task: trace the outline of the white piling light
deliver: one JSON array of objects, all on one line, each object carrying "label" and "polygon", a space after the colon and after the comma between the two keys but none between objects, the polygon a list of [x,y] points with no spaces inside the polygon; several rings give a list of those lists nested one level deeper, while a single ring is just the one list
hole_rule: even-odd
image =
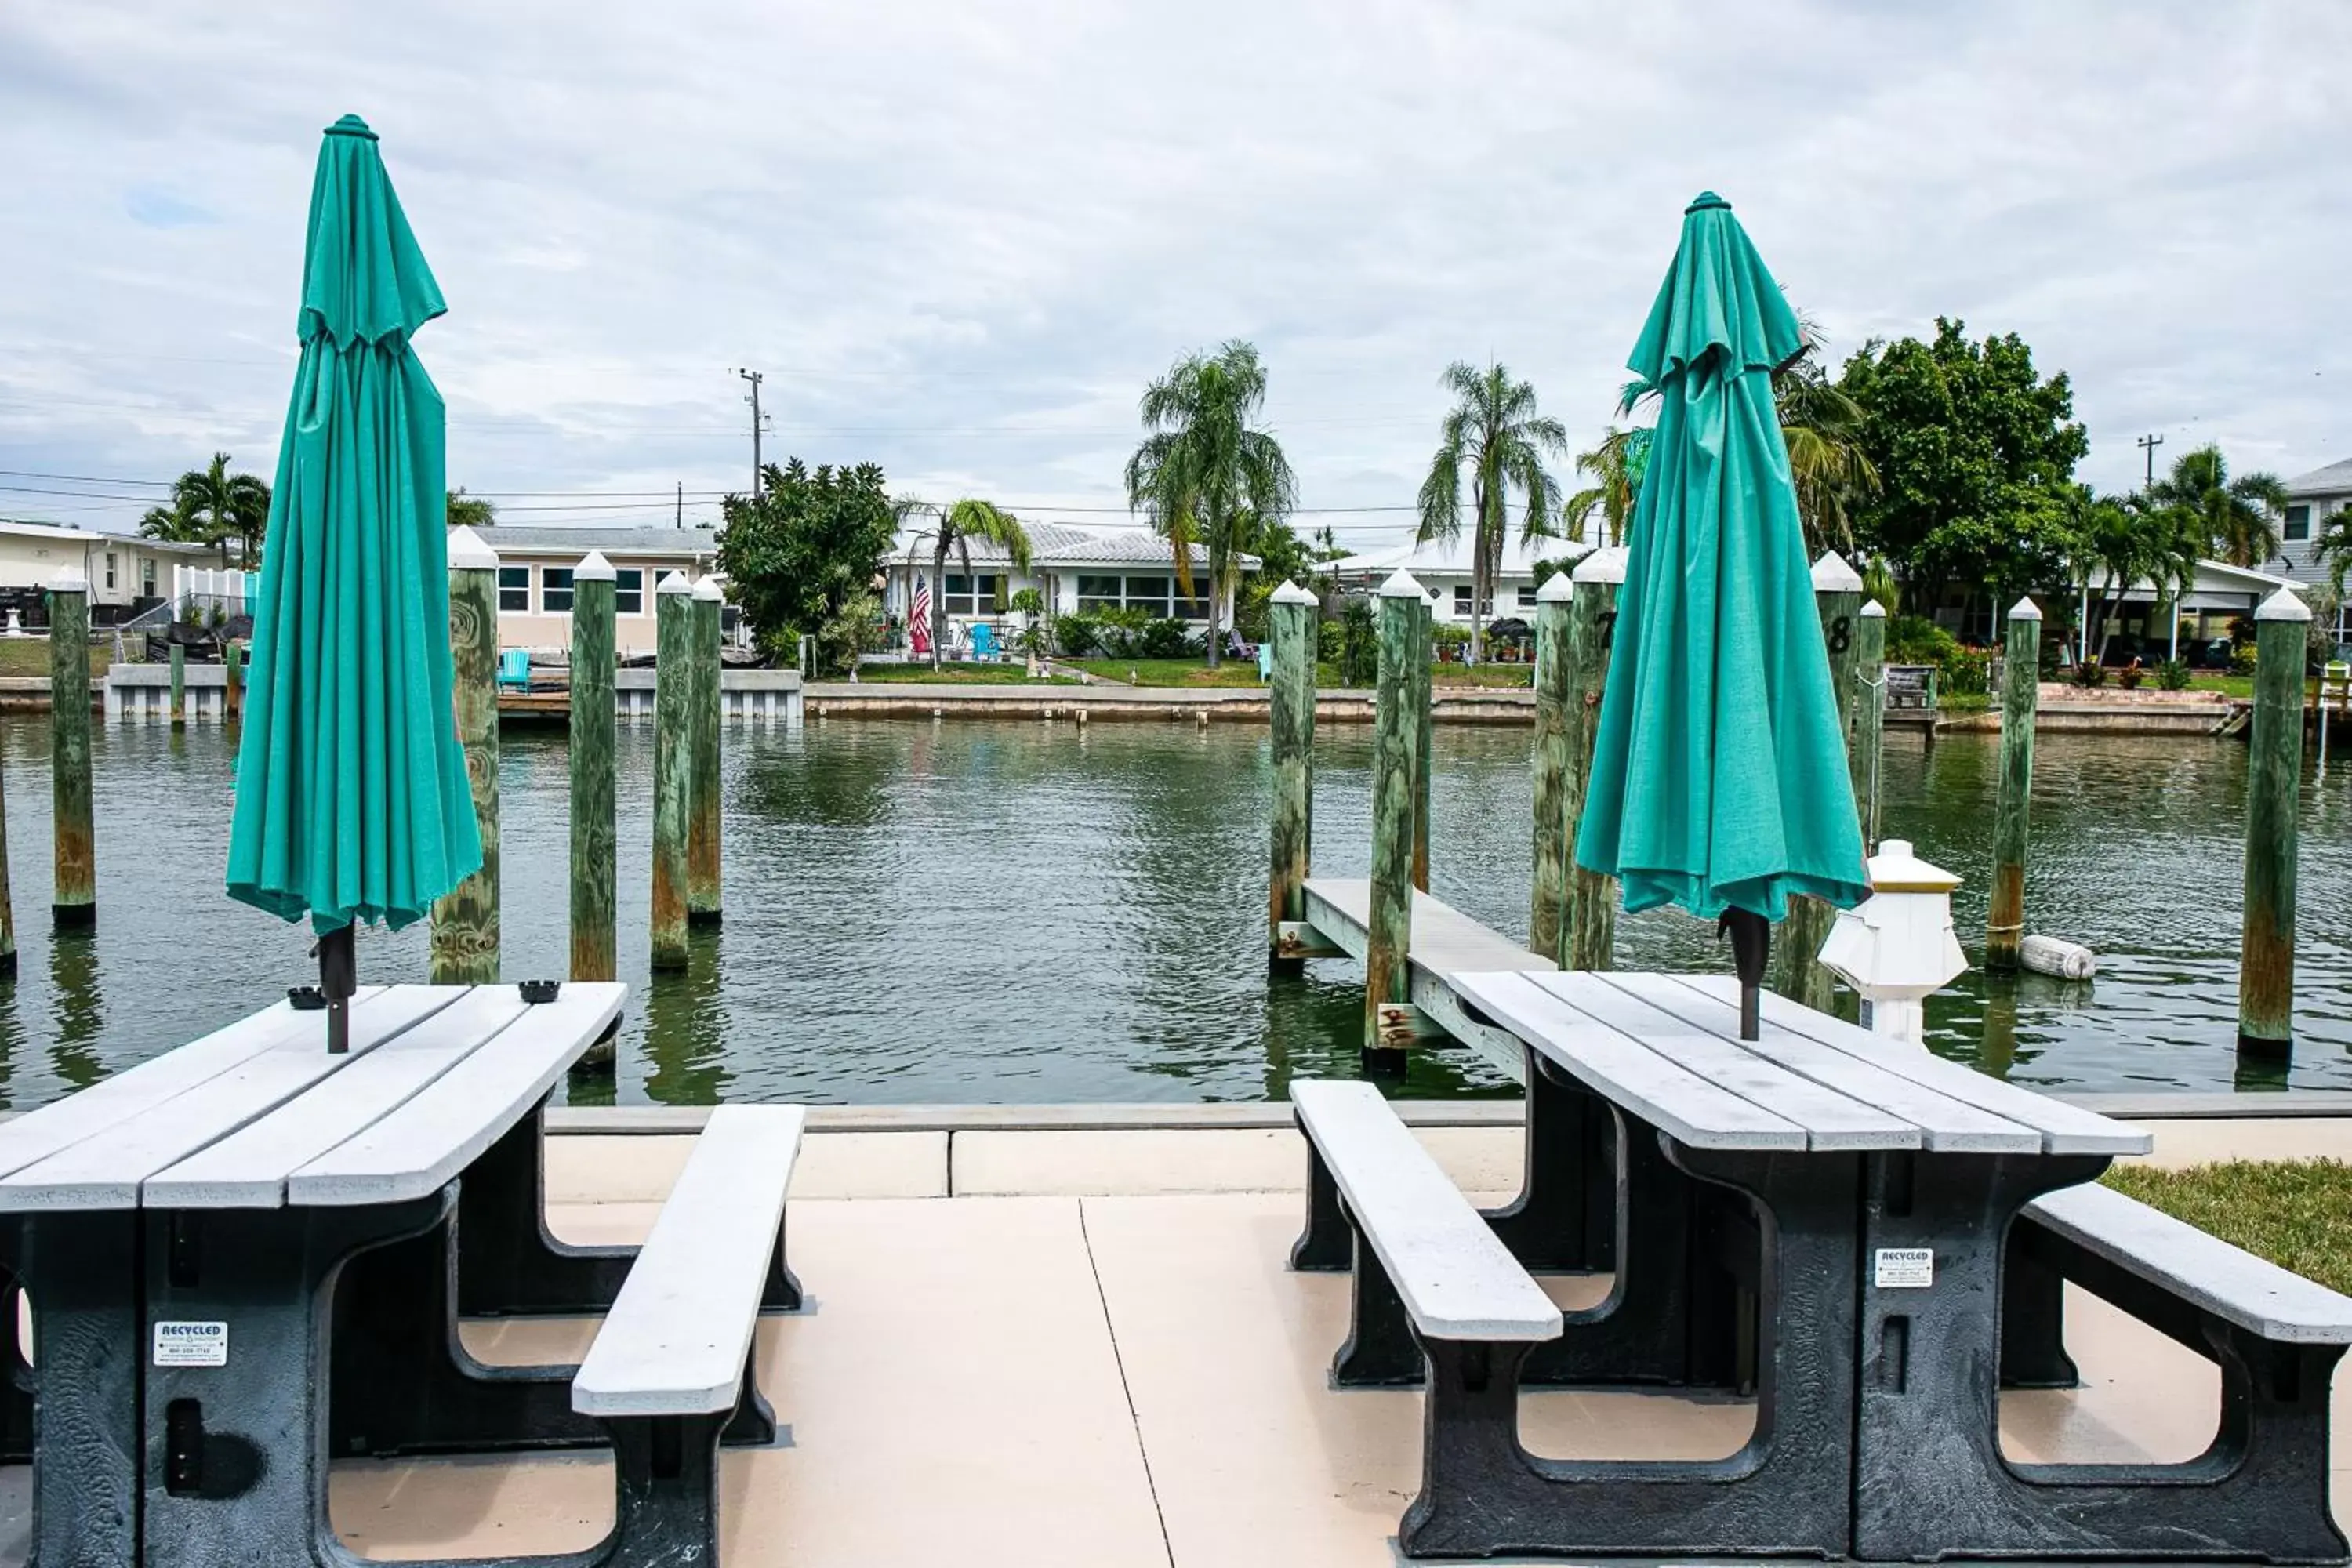
[{"label": "white piling light", "polygon": [[1383,597],[1426,597],[1419,583],[1404,568],[1399,568],[1381,585],[1378,593]]},{"label": "white piling light", "polygon": [[1570,572],[1563,571],[1552,574],[1537,591],[1538,601],[1541,604],[1565,603],[1572,600],[1573,582]]},{"label": "white piling light", "polygon": [[49,581],[47,587],[49,592],[78,594],[88,593],[89,584],[81,569],[70,565],[61,568]]},{"label": "white piling light", "polygon": [[482,569],[494,570],[500,564],[497,552],[469,526],[460,526],[449,531],[446,540],[446,565],[453,570]]},{"label": "white piling light", "polygon": [[1872,1031],[1914,1045],[1924,1046],[1924,999],[1966,971],[1967,962],[1953,928],[1949,898],[1960,879],[1916,857],[1908,841],[1888,839],[1866,864],[1874,895],[1856,908],[1840,911],[1820,952],[1820,962],[1861,994]]},{"label": "white piling light", "polygon": [[712,576],[706,575],[697,581],[692,591],[696,600],[706,602],[716,602],[723,600],[723,593],[716,580]]},{"label": "white piling light", "polygon": [[656,588],[656,595],[691,595],[693,589],[692,584],[682,572],[671,571],[661,577]]},{"label": "white piling light", "polygon": [[616,570],[601,552],[592,551],[574,566],[573,582],[616,582]]},{"label": "white piling light", "polygon": [[1272,602],[1281,604],[1315,605],[1318,601],[1313,593],[1291,581],[1286,580],[1272,595]]},{"label": "white piling light", "polygon": [[1625,546],[1612,546],[1594,550],[1582,558],[1572,570],[1573,582],[1606,584],[1622,584],[1626,578],[1630,552]]}]

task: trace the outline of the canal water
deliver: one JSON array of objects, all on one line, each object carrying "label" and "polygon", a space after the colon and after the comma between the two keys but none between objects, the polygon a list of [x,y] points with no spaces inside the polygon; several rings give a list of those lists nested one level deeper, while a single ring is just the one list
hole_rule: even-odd
[{"label": "canal water", "polygon": [[[571,1088],[574,1101],[700,1103],[727,1099],[921,1102],[1251,1100],[1280,1096],[1292,1075],[1353,1073],[1360,1002],[1356,966],[1318,960],[1303,979],[1268,979],[1263,932],[1269,771],[1265,731],[1251,725],[827,721],[793,733],[729,733],[726,749],[725,921],[679,975],[647,974],[651,733],[623,731],[619,744],[621,967],[634,992],[614,1079]],[[2283,1079],[2242,1079],[2233,1047],[2244,748],[2226,741],[2052,735],[2038,740],[2028,928],[2090,943],[2102,956],[2095,984],[1966,980],[1928,1004],[1935,1050],[2033,1085],[2096,1089],[2352,1087],[2352,769],[2305,780],[2297,1057]],[[309,977],[306,931],[231,902],[221,893],[233,757],[218,730],[101,729],[95,742],[100,917],[94,936],[58,938],[49,931],[48,721],[30,715],[0,724],[21,973],[0,994],[0,1101],[27,1108],[233,1020]],[[1526,729],[1440,727],[1432,873],[1437,895],[1515,938],[1527,929],[1530,805]],[[567,745],[562,731],[509,729],[503,742],[506,977],[560,976],[566,950]],[[1883,821],[1964,879],[1955,915],[1972,959],[1980,947],[1997,753],[1990,736],[1889,739]],[[1369,856],[1369,726],[1326,726],[1317,751],[1316,866],[1330,875],[1363,875]],[[1669,910],[1623,922],[1619,962],[1627,967],[1728,969],[1707,928]],[[1501,1092],[1506,1083],[1465,1051],[1419,1056],[1402,1092],[1434,1097]],[[364,981],[425,978],[423,927],[360,939]]]}]

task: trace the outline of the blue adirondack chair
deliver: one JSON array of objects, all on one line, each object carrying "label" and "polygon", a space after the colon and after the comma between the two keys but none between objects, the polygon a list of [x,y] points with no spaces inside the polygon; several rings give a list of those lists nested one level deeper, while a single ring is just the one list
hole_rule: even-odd
[{"label": "blue adirondack chair", "polygon": [[516,648],[500,651],[497,680],[499,689],[528,692],[530,689],[530,657],[528,649]]},{"label": "blue adirondack chair", "polygon": [[975,660],[995,661],[1001,658],[1002,653],[995,640],[992,627],[985,623],[975,623],[969,627],[970,657]]},{"label": "blue adirondack chair", "polygon": [[1259,643],[1256,652],[1258,670],[1262,685],[1271,681],[1273,655],[1270,641]]}]

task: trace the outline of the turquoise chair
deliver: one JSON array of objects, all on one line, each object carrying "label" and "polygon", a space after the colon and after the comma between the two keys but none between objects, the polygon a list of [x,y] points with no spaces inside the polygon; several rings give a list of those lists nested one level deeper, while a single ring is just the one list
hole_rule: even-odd
[{"label": "turquoise chair", "polygon": [[996,643],[992,627],[985,623],[973,623],[969,631],[971,658],[976,660],[995,661],[1002,658],[1002,652]]},{"label": "turquoise chair", "polygon": [[497,679],[499,690],[511,689],[527,693],[530,689],[530,657],[528,649],[517,648],[500,651]]},{"label": "turquoise chair", "polygon": [[1270,641],[1259,643],[1256,652],[1258,670],[1262,684],[1269,684],[1271,679],[1273,657]]}]

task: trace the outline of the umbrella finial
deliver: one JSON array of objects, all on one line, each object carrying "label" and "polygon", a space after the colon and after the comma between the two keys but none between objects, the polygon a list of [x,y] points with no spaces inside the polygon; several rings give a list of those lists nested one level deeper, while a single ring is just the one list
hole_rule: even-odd
[{"label": "umbrella finial", "polygon": [[1426,597],[1423,588],[1408,571],[1400,566],[1381,585],[1378,593],[1383,597]]},{"label": "umbrella finial", "polygon": [[2282,587],[2263,601],[2255,612],[2253,618],[2258,622],[2291,621],[2306,623],[2313,618],[2309,604],[2288,588]]},{"label": "umbrella finial", "polygon": [[605,582],[616,581],[616,571],[608,559],[599,551],[591,551],[573,568],[573,578],[575,583],[583,581]]},{"label": "umbrella finial", "polygon": [[1815,593],[1861,593],[1864,585],[1862,577],[1836,551],[1832,550],[1824,552],[1811,568],[1811,580]]},{"label": "umbrella finial", "polygon": [[499,563],[498,552],[469,526],[461,525],[450,531],[447,536],[447,565],[452,569],[496,570]]},{"label": "umbrella finial", "polygon": [[1686,216],[1703,210],[1730,210],[1731,204],[1711,190],[1701,191],[1685,210]]},{"label": "umbrella finial", "polygon": [[356,136],[373,142],[379,139],[360,115],[346,113],[326,130],[325,134]]}]

